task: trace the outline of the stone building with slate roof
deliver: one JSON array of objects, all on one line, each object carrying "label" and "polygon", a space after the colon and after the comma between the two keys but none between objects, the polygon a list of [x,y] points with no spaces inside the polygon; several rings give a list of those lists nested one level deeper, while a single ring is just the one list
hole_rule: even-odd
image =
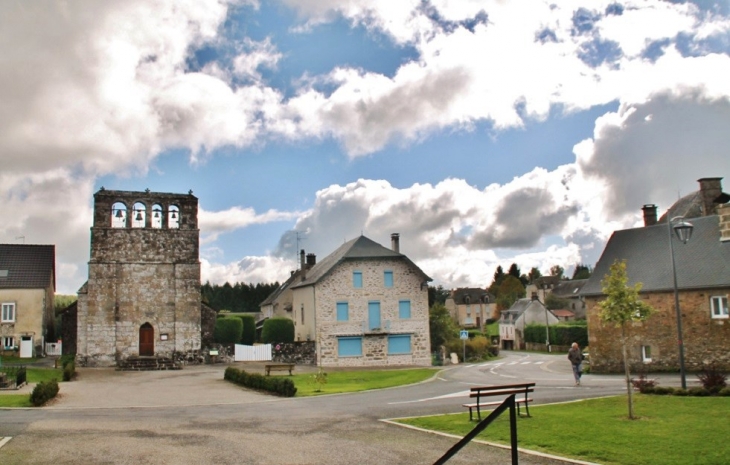
[{"label": "stone building with slate roof", "polygon": [[195,354],[201,347],[201,308],[198,213],[198,199],[190,193],[184,194],[106,190],[102,188],[94,196],[94,214],[91,232],[91,251],[88,280],[79,290],[75,317],[77,330],[76,349],[77,363],[82,366],[114,366],[134,357],[172,358],[180,355]]},{"label": "stone building with slate roof", "polygon": [[518,350],[526,348],[524,337],[524,331],[527,326],[533,324],[545,325],[549,326],[558,324],[560,319],[547,309],[539,299],[537,294],[533,294],[531,298],[525,298],[519,299],[507,310],[502,311],[499,324],[500,338],[500,345],[502,349],[509,350]]},{"label": "stone building with slate roof", "polygon": [[493,320],[499,319],[499,313],[497,309],[496,300],[494,296],[489,294],[487,290],[479,288],[461,288],[453,290],[445,302],[445,306],[451,315],[460,327],[467,328],[481,328],[486,324],[488,319]]},{"label": "stone building with slate roof", "polygon": [[629,360],[634,369],[643,367],[648,370],[679,370],[678,333],[677,329],[671,256],[669,239],[673,241],[681,315],[685,365],[688,371],[699,370],[708,363],[715,362],[730,370],[730,321],[728,317],[728,298],[730,294],[730,205],[722,205],[729,197],[716,188],[709,197],[702,190],[703,185],[721,178],[705,178],[700,181],[701,189],[699,195],[691,194],[688,198],[718,200],[712,205],[703,202],[698,209],[687,208],[702,202],[692,203],[682,199],[670,209],[670,217],[681,212],[694,226],[691,239],[685,244],[678,240],[666,222],[656,222],[656,208],[652,205],[645,206],[645,227],[617,231],[611,236],[593,273],[581,292],[586,301],[591,361],[591,370],[597,372],[614,372],[623,370],[621,348],[617,341],[621,330],[600,321],[598,304],[603,298],[601,282],[608,273],[610,265],[617,260],[626,260],[629,284],[642,283],[641,298],[657,311],[647,322],[631,324],[628,329]]},{"label": "stone building with slate roof", "polygon": [[428,282],[432,280],[407,257],[399,252],[399,234],[392,234],[390,250],[364,236],[348,241],[322,260],[300,273],[290,287],[292,291],[292,316],[295,323],[295,338],[300,341],[309,340],[315,341],[318,360],[322,366],[354,366],[431,365],[429,345]]},{"label": "stone building with slate roof", "polygon": [[0,351],[14,353],[17,347],[20,357],[27,358],[42,355],[46,336],[53,331],[55,283],[55,245],[0,244]]}]

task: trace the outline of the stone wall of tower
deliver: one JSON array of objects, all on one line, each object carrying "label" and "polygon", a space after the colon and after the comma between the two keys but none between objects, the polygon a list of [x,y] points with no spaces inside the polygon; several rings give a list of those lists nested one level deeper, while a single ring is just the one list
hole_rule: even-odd
[{"label": "stone wall of tower", "polygon": [[[191,195],[147,192],[101,191],[95,193],[94,222],[91,231],[91,258],[89,264],[89,278],[83,292],[79,294],[77,354],[80,364],[88,366],[101,366],[114,365],[120,360],[139,355],[140,327],[148,323],[154,329],[154,355],[167,356],[200,349],[201,325],[199,234],[197,227],[197,198]],[[175,224],[169,221],[174,207]],[[158,223],[153,223],[156,214]]]}]

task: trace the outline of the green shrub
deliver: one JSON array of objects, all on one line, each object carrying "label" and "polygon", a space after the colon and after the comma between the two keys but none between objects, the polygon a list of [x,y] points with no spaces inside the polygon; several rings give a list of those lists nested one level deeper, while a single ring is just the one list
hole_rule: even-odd
[{"label": "green shrub", "polygon": [[252,346],[255,341],[256,329],[256,321],[254,315],[239,315],[238,317],[240,318],[243,324],[241,340],[241,344]]},{"label": "green shrub", "polygon": [[656,386],[654,389],[653,393],[657,395],[670,395],[674,393],[674,389],[672,387]]},{"label": "green shrub", "polygon": [[284,397],[293,397],[296,393],[297,389],[290,378],[265,376],[260,374],[248,373],[243,370],[239,370],[233,367],[229,367],[225,370],[224,379],[247,388],[268,392]]},{"label": "green shrub", "polygon": [[216,320],[214,331],[214,339],[217,343],[226,344],[232,344],[239,343],[242,337],[243,323],[240,318],[232,317],[224,317]]},{"label": "green shrub", "polygon": [[730,396],[730,387],[726,387],[722,389],[718,392],[719,397],[720,396]]},{"label": "green shrub", "polygon": [[675,388],[673,394],[673,395],[678,396],[688,396],[688,394],[689,394],[687,390],[682,388]]},{"label": "green shrub", "polygon": [[[585,321],[574,321],[572,322],[563,322],[558,325],[551,325],[549,328],[549,335],[550,343],[554,345],[559,345],[570,346],[573,342],[577,342],[582,348],[588,345],[588,340],[587,327]],[[546,329],[545,325],[533,324],[525,327],[525,341],[535,343],[545,343],[546,335]]]},{"label": "green shrub", "polygon": [[63,363],[63,381],[71,381],[73,378],[75,374],[75,362],[76,361],[72,360],[66,363]]},{"label": "green shrub", "polygon": [[458,339],[453,339],[447,342],[446,346],[448,353],[457,353],[460,359],[463,358],[464,350],[466,353],[466,361],[473,360],[471,361],[482,360],[498,355],[498,349],[492,346],[486,337],[482,336],[476,336],[465,341]]},{"label": "green shrub", "polygon": [[64,368],[70,363],[74,363],[75,365],[75,355],[73,354],[64,354],[66,355],[62,355],[59,359],[61,366],[62,369],[66,369]]},{"label": "green shrub", "polygon": [[58,382],[54,379],[47,381],[43,381],[37,384],[30,395],[30,402],[35,406],[41,406],[58,395],[59,389]]},{"label": "green shrub", "polygon": [[701,397],[710,395],[709,391],[703,387],[693,387],[688,389],[688,395]]},{"label": "green shrub", "polygon": [[294,323],[290,318],[276,317],[265,320],[262,331],[262,343],[285,343],[294,341],[294,334],[295,330]]}]

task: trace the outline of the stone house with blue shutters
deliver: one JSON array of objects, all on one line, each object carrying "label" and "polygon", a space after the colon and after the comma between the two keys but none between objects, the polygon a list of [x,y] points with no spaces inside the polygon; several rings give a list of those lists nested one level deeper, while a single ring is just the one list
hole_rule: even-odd
[{"label": "stone house with blue shutters", "polygon": [[377,366],[410,365],[431,366],[428,303],[428,282],[432,280],[416,265],[399,251],[399,235],[393,233],[391,250],[364,236],[348,241],[319,262],[300,271],[296,282],[291,284],[292,296],[292,317],[295,322],[295,339],[315,341],[318,361],[321,366]]}]

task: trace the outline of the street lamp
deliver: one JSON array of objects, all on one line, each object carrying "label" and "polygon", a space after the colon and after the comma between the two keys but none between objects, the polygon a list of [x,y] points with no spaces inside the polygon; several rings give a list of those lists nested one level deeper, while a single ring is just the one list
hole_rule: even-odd
[{"label": "street lamp", "polygon": [[668,229],[672,267],[675,306],[677,326],[681,385],[682,389],[686,389],[686,381],[684,361],[684,351],[681,316],[679,301],[676,269],[672,233],[673,228],[678,239],[685,245],[690,239],[693,231],[693,226],[691,223],[684,221],[684,217],[679,216],[668,221]]}]

